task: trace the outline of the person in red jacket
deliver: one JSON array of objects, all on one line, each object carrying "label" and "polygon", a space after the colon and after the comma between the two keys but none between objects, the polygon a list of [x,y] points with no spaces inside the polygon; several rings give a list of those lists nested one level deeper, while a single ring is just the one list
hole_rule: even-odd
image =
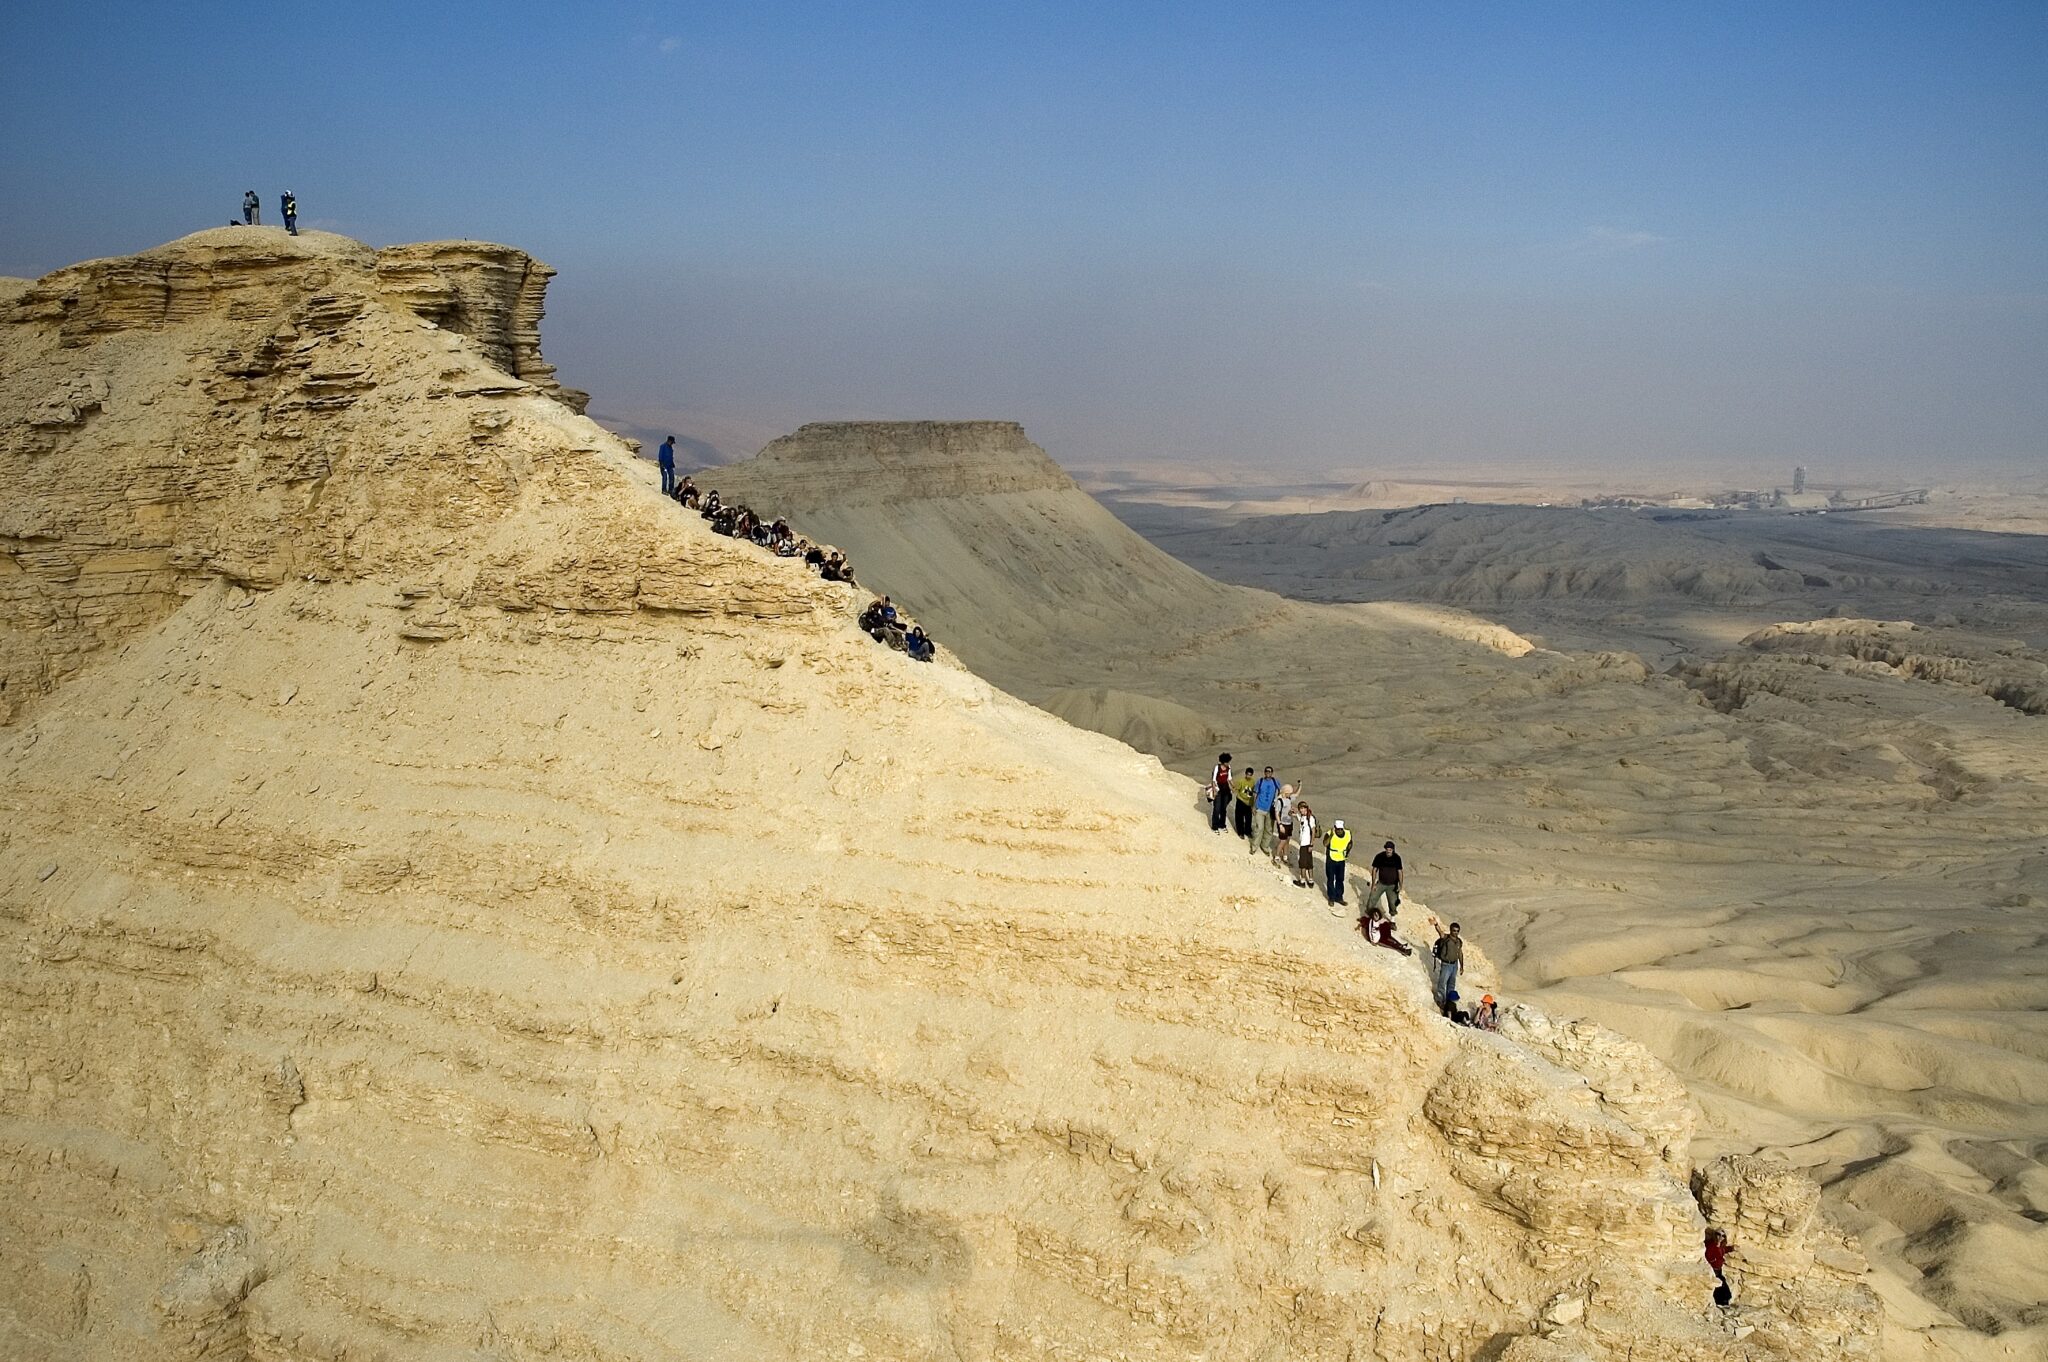
[{"label": "person in red jacket", "polygon": [[1706,1230],[1704,1249],[1704,1255],[1717,1280],[1714,1298],[1716,1305],[1726,1306],[1732,1303],[1732,1290],[1726,1278],[1724,1269],[1727,1258],[1735,1252],[1725,1232],[1716,1228]]}]

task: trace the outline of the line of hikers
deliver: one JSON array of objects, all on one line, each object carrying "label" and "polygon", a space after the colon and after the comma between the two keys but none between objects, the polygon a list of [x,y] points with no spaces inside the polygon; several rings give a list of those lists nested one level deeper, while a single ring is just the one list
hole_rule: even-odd
[{"label": "line of hikers", "polygon": [[[1325,829],[1302,793],[1306,786],[1279,782],[1271,765],[1258,770],[1248,763],[1234,770],[1230,752],[1218,756],[1205,795],[1210,805],[1210,826],[1218,835],[1229,829],[1248,842],[1248,854],[1266,854],[1273,864],[1287,870],[1295,887],[1314,887],[1315,853],[1319,844],[1323,855],[1323,893],[1333,915],[1345,913],[1346,878],[1355,834],[1337,817]],[[1373,857],[1358,926],[1366,941],[1411,957],[1414,949],[1397,937],[1393,926],[1400,907],[1405,874],[1403,862],[1392,839]],[[1463,1007],[1455,984],[1463,965],[1462,925],[1454,922],[1447,929],[1432,915],[1439,934],[1432,948],[1434,996],[1446,1019],[1491,1030],[1498,1026],[1498,1004],[1489,993],[1470,1011]]]},{"label": "line of hikers", "polygon": [[[842,552],[815,544],[795,532],[785,517],[767,521],[744,504],[723,502],[716,488],[700,494],[691,475],[677,477],[675,469],[675,437],[671,435],[660,445],[657,457],[662,493],[686,509],[697,511],[716,533],[751,542],[781,557],[799,557],[824,580],[858,586],[852,568]],[[925,630],[902,615],[886,595],[871,602],[858,619],[859,627],[875,639],[919,661],[933,661],[937,647]]]}]

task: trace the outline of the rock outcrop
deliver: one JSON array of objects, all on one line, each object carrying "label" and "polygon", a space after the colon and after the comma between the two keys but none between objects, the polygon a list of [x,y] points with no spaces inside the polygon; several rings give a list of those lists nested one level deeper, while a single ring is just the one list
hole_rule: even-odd
[{"label": "rock outcrop", "polygon": [[[215,578],[264,587],[306,575],[331,580],[432,560],[448,535],[482,521],[518,481],[490,447],[507,439],[511,399],[537,392],[580,412],[584,395],[560,388],[538,355],[537,328],[548,269],[515,249],[467,242],[395,247],[379,253],[327,234],[218,228],[133,258],[91,262],[59,271],[23,291],[5,312],[9,362],[0,387],[11,417],[0,439],[10,492],[0,514],[0,723],[77,670],[97,650],[162,617]],[[387,525],[364,471],[416,465],[440,486],[430,514],[414,525]]]},{"label": "rock outcrop", "polygon": [[[349,243],[314,244],[293,264],[255,231],[84,268],[178,303],[162,316],[78,277],[29,289],[1,333],[7,563],[0,612],[14,714],[0,747],[0,1354],[37,1358],[806,1357],[1562,1358],[1804,1362],[1859,1355],[1876,1323],[1817,1306],[1789,1276],[1737,1322],[1706,1304],[1680,1099],[1649,1057],[1597,1032],[1524,1019],[1521,1039],[1455,1029],[1434,1016],[1414,962],[1362,947],[1199,826],[1189,783],[1111,740],[1074,730],[950,665],[916,666],[853,628],[858,598],[678,513],[619,442],[440,322],[488,309],[415,273],[473,249],[414,248],[402,270]],[[232,279],[204,309],[152,279]]]}]

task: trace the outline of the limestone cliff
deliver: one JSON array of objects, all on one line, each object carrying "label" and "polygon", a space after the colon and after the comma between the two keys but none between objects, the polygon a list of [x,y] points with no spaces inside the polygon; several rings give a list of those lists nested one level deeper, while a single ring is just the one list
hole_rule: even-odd
[{"label": "limestone cliff", "polygon": [[[1525,1018],[1519,1034],[1479,1035],[1436,1020],[1412,963],[1361,949],[1198,825],[1190,783],[1111,740],[1072,729],[954,667],[913,665],[852,628],[859,597],[707,530],[652,492],[646,465],[543,387],[513,325],[534,274],[491,247],[363,248],[216,231],[143,257],[68,270],[20,294],[0,332],[0,504],[6,516],[0,614],[13,719],[0,740],[0,1355],[55,1359],[1040,1357],[1809,1360],[1871,1356],[1875,1316],[1850,1285],[1780,1276],[1735,1316],[1708,1306],[1682,1096],[1649,1056],[1604,1032]],[[1785,1228],[1773,1262],[1848,1251],[1813,1217]]]}]

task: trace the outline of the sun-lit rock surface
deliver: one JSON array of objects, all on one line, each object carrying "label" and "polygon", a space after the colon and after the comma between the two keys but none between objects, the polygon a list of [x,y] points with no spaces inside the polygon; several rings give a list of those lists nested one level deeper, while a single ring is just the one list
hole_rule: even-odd
[{"label": "sun-lit rock surface", "polygon": [[[919,464],[916,429],[900,422],[860,477],[848,442],[810,428],[717,477],[819,526],[975,669],[1017,694],[1142,746],[1185,775],[1203,776],[1219,750],[1304,781],[1319,817],[1347,816],[1367,848],[1397,838],[1411,878],[1401,927],[1418,945],[1451,916],[1494,963],[1506,1001],[1593,1020],[1673,1067],[1702,1110],[1695,1156],[1764,1153],[1821,1181],[1825,1207],[1859,1232],[1886,1310],[1888,1358],[2028,1360],[2048,1347],[2048,991],[2039,964],[2048,880],[2048,725],[2031,709],[2048,635],[2048,540],[1855,524],[1845,516],[1664,523],[1572,508],[1437,506],[1426,511],[1244,516],[1219,530],[1215,511],[1147,509],[1147,530],[1189,561],[1172,561],[1075,487],[963,492],[898,474]],[[829,446],[842,483],[861,486],[858,511],[807,490],[796,455]],[[1569,1030],[1528,1031],[1521,1041],[1558,1063],[1581,1052]],[[1189,574],[1188,563],[1230,571],[1248,590]],[[1605,1083],[1610,1104],[1640,1100],[1628,1083]]]},{"label": "sun-lit rock surface", "polygon": [[374,255],[350,243],[217,233],[38,283],[4,325],[6,726],[1,726],[0,1352],[31,1358],[693,1357],[1467,1357],[1541,1335],[1546,1356],[1818,1359],[1856,1355],[1797,1321],[1797,1283],[1753,1333],[1706,1305],[1678,1091],[1645,1053],[1479,1036],[1434,1018],[1415,963],[1359,946],[1188,816],[1194,789],[1149,758],[1024,706],[949,663],[921,668],[853,630],[856,595],[710,532],[651,491],[645,465],[539,385],[492,366],[503,347],[421,319],[423,247]]}]

